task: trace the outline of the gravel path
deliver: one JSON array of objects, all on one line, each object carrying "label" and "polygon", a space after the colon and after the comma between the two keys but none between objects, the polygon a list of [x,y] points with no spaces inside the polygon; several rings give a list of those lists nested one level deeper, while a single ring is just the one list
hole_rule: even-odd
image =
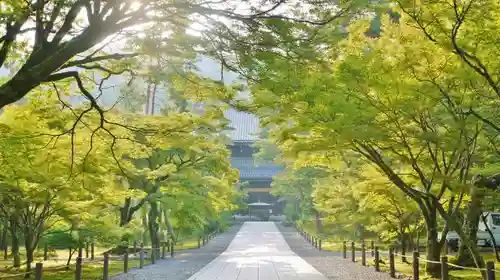
[{"label": "gravel path", "polygon": [[111,280],[185,280],[209,263],[219,255],[224,252],[239,230],[242,224],[233,226],[225,232],[216,237],[203,247],[199,249],[186,250],[178,252],[175,257],[175,259],[159,260],[156,264],[147,266],[142,269],[134,269],[126,274],[122,274],[112,277]]},{"label": "gravel path", "polygon": [[368,279],[373,280],[387,280],[391,279],[388,273],[379,272],[375,272],[373,267],[364,267],[359,263],[353,263],[349,260],[342,259],[341,252],[331,252],[319,251],[306,242],[304,240],[293,227],[283,227],[280,222],[276,224],[288,244],[292,250],[329,279],[334,280],[338,280],[357,279],[364,280]]}]

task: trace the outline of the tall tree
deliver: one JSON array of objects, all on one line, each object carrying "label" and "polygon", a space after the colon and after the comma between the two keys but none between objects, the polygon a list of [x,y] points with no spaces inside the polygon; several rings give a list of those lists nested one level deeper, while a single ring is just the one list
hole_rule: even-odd
[{"label": "tall tree", "polygon": [[[92,69],[102,73],[101,79],[107,80],[113,75],[135,75],[138,61],[150,61],[147,56],[158,57],[177,65],[182,69],[186,58],[194,58],[193,53],[197,52],[223,60],[232,51],[231,47],[246,48],[261,45],[267,45],[271,36],[281,37],[275,27],[281,23],[288,24],[296,24],[313,26],[326,24],[345,12],[351,2],[332,4],[309,1],[305,4],[311,8],[309,13],[301,13],[301,2],[269,0],[256,2],[245,2],[243,7],[236,1],[215,1],[193,0],[180,2],[167,0],[155,1],[47,0],[37,0],[23,1],[8,0],[2,2],[0,21],[3,27],[0,33],[0,67],[4,66],[10,68],[9,77],[0,86],[0,108],[21,99],[34,89],[44,84],[65,80],[74,81],[83,96],[91,102],[93,110],[102,111],[94,96],[83,86],[81,70]],[[320,6],[321,10],[313,9]]]},{"label": "tall tree", "polygon": [[[353,151],[379,168],[380,172],[419,206],[427,228],[427,259],[438,262],[444,238],[438,239],[438,220],[440,215],[451,223],[450,217],[458,211],[466,186],[470,181],[470,170],[474,163],[471,158],[477,153],[478,137],[483,127],[460,108],[467,105],[475,89],[459,86],[453,89],[455,94],[463,96],[460,104],[447,102],[445,93],[431,84],[422,81],[420,74],[426,73],[427,69],[415,69],[408,66],[406,58],[415,55],[402,44],[397,44],[399,38],[413,31],[407,27],[402,27],[392,24],[386,19],[383,34],[377,40],[367,40],[364,33],[366,21],[353,23],[348,38],[323,49],[317,62],[303,61],[303,64],[277,58],[260,60],[267,70],[259,72],[263,79],[254,88],[254,105],[265,121],[276,124],[275,137],[292,157],[305,151],[340,152],[344,150]],[[472,250],[478,267],[483,265],[474,244],[467,239],[466,244]],[[439,266],[431,263],[427,268],[428,273],[439,274]],[[465,239],[462,229],[453,222],[453,227]],[[436,56],[433,73],[438,73],[439,61]],[[460,67],[456,64],[446,65],[459,73]],[[451,202],[444,204],[445,198],[451,196]],[[445,226],[443,234],[449,229]]]}]

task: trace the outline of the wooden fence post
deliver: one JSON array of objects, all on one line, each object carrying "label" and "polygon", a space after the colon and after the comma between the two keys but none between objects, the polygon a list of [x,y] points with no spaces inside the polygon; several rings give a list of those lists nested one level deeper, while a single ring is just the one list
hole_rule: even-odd
[{"label": "wooden fence post", "polygon": [[171,258],[174,258],[174,246],[175,242],[172,240],[171,244],[170,242],[171,246],[170,252],[171,254]]},{"label": "wooden fence post", "polygon": [[43,274],[43,263],[36,263],[35,272],[35,280],[42,280]]},{"label": "wooden fence post", "polygon": [[375,246],[374,249],[375,266],[375,271],[379,272],[380,270],[380,258],[379,253],[378,246]]},{"label": "wooden fence post", "polygon": [[95,258],[95,245],[93,241],[91,244],[91,260],[94,260]]},{"label": "wooden fence post", "polygon": [[109,280],[109,254],[107,253],[104,254],[103,272],[103,280]]},{"label": "wooden fence post", "polygon": [[447,262],[448,262],[448,260],[447,256],[442,256],[441,259],[441,280],[449,280],[449,276],[448,271],[449,270]]},{"label": "wooden fence post", "polygon": [[493,261],[489,261],[486,263],[487,275],[487,280],[495,280],[495,273],[494,269],[495,263]]},{"label": "wooden fence post", "polygon": [[389,250],[389,260],[390,276],[391,278],[395,278],[395,261],[394,250],[395,249],[391,248]]},{"label": "wooden fence post", "polygon": [[143,268],[144,266],[144,249],[143,244],[141,244],[140,249],[140,266],[138,267]]},{"label": "wooden fence post", "polygon": [[201,248],[201,239],[202,238],[198,237],[198,243],[197,241],[198,248]]},{"label": "wooden fence post", "polygon": [[319,239],[318,249],[321,251],[322,251],[322,241],[323,240]]},{"label": "wooden fence post", "polygon": [[154,248],[152,244],[151,249],[151,263],[154,264],[156,263],[156,256],[158,248]]},{"label": "wooden fence post", "polygon": [[124,255],[123,272],[126,273],[128,272],[128,263],[129,259],[128,248],[126,248],[125,251]]},{"label": "wooden fence post", "polygon": [[375,249],[375,243],[372,239],[371,241],[371,256],[374,257]]},{"label": "wooden fence post", "polygon": [[366,251],[364,239],[361,243],[361,248],[362,252],[361,253],[362,261],[362,265],[365,266],[366,266]]},{"label": "wooden fence post", "polygon": [[419,280],[419,253],[418,251],[414,251],[413,254],[413,280]]},{"label": "wooden fence post", "polygon": [[85,258],[88,259],[89,257],[89,242],[85,242]]},{"label": "wooden fence post", "polygon": [[347,257],[347,248],[346,241],[343,241],[343,258],[346,259]]},{"label": "wooden fence post", "polygon": [[167,241],[167,252],[170,252],[170,242],[171,242],[169,238]]},{"label": "wooden fence post", "polygon": [[43,260],[46,261],[48,260],[48,245],[46,244],[44,244],[44,253]]},{"label": "wooden fence post", "polygon": [[405,248],[402,248],[402,251],[401,260],[404,264],[405,263],[407,262],[406,253],[406,252]]},{"label": "wooden fence post", "polygon": [[79,254],[76,259],[75,276],[74,280],[81,280],[82,278],[82,248],[79,249]]},{"label": "wooden fence post", "polygon": [[161,258],[164,259],[165,259],[166,255],[166,246],[164,242],[163,241],[162,248],[162,254]]},{"label": "wooden fence post", "polygon": [[355,262],[355,243],[353,240],[351,243],[351,261],[354,262]]}]

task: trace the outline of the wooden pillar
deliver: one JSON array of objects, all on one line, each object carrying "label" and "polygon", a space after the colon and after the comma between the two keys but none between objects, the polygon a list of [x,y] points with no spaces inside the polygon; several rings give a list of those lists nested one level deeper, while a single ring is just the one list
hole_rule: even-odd
[{"label": "wooden pillar", "polygon": [[140,266],[138,267],[143,268],[144,266],[144,249],[143,244],[141,244],[140,249]]},{"label": "wooden pillar", "polygon": [[418,251],[414,251],[413,254],[413,280],[419,280],[419,253]]},{"label": "wooden pillar", "polygon": [[371,247],[371,256],[374,257],[375,247],[375,243],[372,239],[371,241],[371,245],[370,243]]},{"label": "wooden pillar", "polygon": [[365,266],[366,266],[366,252],[365,243],[366,242],[362,241],[361,246],[361,251],[362,265]]},{"label": "wooden pillar", "polygon": [[346,259],[347,257],[347,248],[346,241],[343,241],[343,258]]},{"label": "wooden pillar", "polygon": [[74,280],[81,280],[82,278],[82,257],[83,251],[82,253],[82,249],[80,246],[78,255],[76,259],[75,276]]},{"label": "wooden pillar", "polygon": [[103,272],[103,280],[109,280],[109,254],[107,253],[104,254]]},{"label": "wooden pillar", "polygon": [[489,261],[486,263],[487,275],[487,280],[495,280],[495,273],[494,269],[495,263],[493,261]]},{"label": "wooden pillar", "polygon": [[41,263],[36,263],[35,272],[35,280],[42,280],[43,276],[43,264]]},{"label": "wooden pillar", "polygon": [[449,270],[448,263],[447,265],[448,260],[447,256],[442,256],[441,259],[441,280],[449,280]]},{"label": "wooden pillar", "polygon": [[390,276],[391,278],[395,278],[395,261],[394,248],[390,248],[389,251],[389,264]]},{"label": "wooden pillar", "polygon": [[354,262],[355,262],[355,243],[353,240],[351,243],[351,261]]},{"label": "wooden pillar", "polygon": [[123,268],[123,272],[126,273],[128,272],[128,264],[129,258],[128,249],[125,249],[124,258]]},{"label": "wooden pillar", "polygon": [[375,246],[374,252],[375,264],[375,271],[379,272],[380,270],[380,258],[379,253],[378,246]]},{"label": "wooden pillar", "polygon": [[48,245],[46,244],[44,244],[44,255],[43,260],[46,261],[48,260]]}]

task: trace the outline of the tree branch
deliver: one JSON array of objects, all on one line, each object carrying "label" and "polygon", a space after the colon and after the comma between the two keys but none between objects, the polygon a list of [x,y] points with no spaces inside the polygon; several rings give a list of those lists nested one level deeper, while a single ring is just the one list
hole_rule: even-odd
[{"label": "tree branch", "polygon": [[3,39],[3,43],[1,48],[0,49],[0,67],[4,64],[7,58],[9,52],[12,45],[15,41],[17,36],[20,32],[22,27],[29,17],[30,12],[28,8],[24,13],[12,26],[12,23],[7,21],[6,26],[6,34],[2,37]]},{"label": "tree branch", "polygon": [[89,1],[90,0],[77,0],[71,7],[66,16],[63,24],[59,30],[58,30],[53,39],[51,42],[52,45],[58,45],[71,29],[73,24],[81,9],[84,7],[85,3]]},{"label": "tree branch", "polygon": [[90,56],[83,58],[85,59],[75,60],[67,63],[60,68],[66,68],[76,66],[78,66],[89,63],[102,61],[107,60],[120,60],[126,58],[130,58],[135,57],[141,55],[138,53],[124,54],[117,53],[113,54],[94,57]]}]

